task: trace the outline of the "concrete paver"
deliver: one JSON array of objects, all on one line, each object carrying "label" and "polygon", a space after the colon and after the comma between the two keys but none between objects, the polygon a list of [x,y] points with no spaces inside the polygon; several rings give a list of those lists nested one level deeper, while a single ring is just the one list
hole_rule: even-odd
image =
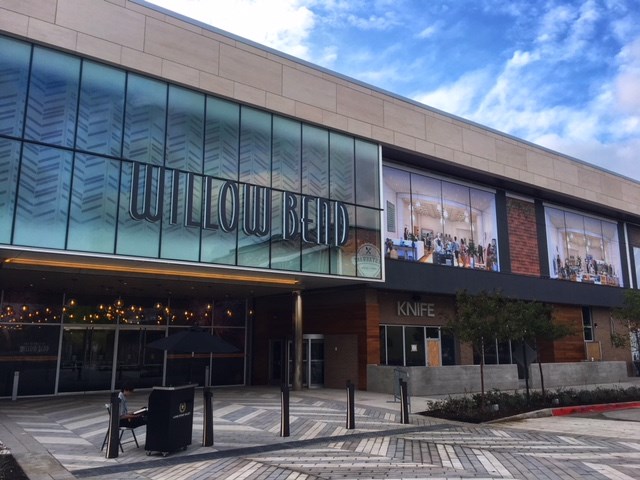
[{"label": "concrete paver", "polygon": [[[202,423],[202,392],[197,390],[192,444],[185,450],[165,457],[155,454],[147,456],[144,449],[144,427],[137,430],[141,449],[129,442],[117,459],[107,459],[100,449],[107,426],[107,416],[104,411],[105,394],[77,395],[0,401],[0,440],[6,444],[31,479],[186,479],[327,479],[428,478],[453,479],[476,478],[565,479],[577,478],[598,479],[640,478],[640,423],[621,413],[621,418],[545,417],[487,425],[470,425],[433,419],[413,414],[408,425],[400,424],[400,407],[390,395],[356,391],[356,430],[346,430],[346,392],[328,389],[291,392],[291,436],[280,437],[280,392],[276,388],[247,388],[214,390],[214,447],[201,447]],[[128,403],[134,406],[145,404],[147,393],[137,391]],[[413,412],[426,408],[427,399],[412,398]]]}]

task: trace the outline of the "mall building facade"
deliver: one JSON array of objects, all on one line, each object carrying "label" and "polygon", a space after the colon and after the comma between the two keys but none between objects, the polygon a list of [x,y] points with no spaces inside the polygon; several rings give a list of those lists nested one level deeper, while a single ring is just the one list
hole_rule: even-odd
[{"label": "mall building facade", "polygon": [[[217,385],[278,385],[342,387],[350,379],[361,389],[391,391],[394,372],[410,372],[416,392],[471,391],[480,357],[444,328],[455,311],[455,292],[500,291],[508,297],[552,304],[554,321],[575,326],[575,336],[541,344],[536,353],[558,385],[634,376],[633,350],[613,347],[612,334],[630,333],[611,317],[627,289],[637,288],[640,271],[640,184],[634,181],[315,66],[140,1],[109,0],[0,1],[0,397],[112,390],[127,382],[140,388],[193,382]],[[219,335],[238,351],[209,355],[167,352],[149,347],[150,342],[192,326]],[[517,344],[489,342],[483,356],[500,387],[518,386]]]}]

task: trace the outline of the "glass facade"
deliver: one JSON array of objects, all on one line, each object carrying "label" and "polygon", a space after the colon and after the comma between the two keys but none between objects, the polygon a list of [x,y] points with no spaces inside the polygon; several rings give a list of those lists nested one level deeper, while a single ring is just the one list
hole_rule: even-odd
[{"label": "glass facade", "polygon": [[0,242],[7,245],[148,258],[382,280],[380,220],[380,157],[378,145],[314,126],[70,55],[0,36],[0,189]]},{"label": "glass facade", "polygon": [[385,253],[388,257],[442,265],[499,271],[498,254],[499,243],[497,234],[495,193],[388,166],[383,169],[385,207]]},{"label": "glass facade", "polygon": [[[12,395],[14,372],[20,372],[18,395],[42,395],[66,392],[78,392],[116,389],[126,383],[142,388],[158,385],[180,385],[186,382],[205,384],[205,368],[209,367],[211,385],[242,385],[246,383],[245,374],[247,323],[251,314],[244,300],[207,301],[185,298],[156,299],[94,296],[71,297],[67,295],[27,294],[21,291],[3,290],[0,322],[0,397]],[[148,346],[151,342],[193,326],[197,326],[221,338],[235,347],[237,352],[229,354],[186,354],[168,353]]]},{"label": "glass facade", "polygon": [[380,329],[380,364],[394,366],[428,366],[433,367],[456,364],[456,354],[455,339],[452,333],[447,329],[439,326],[383,325]]},{"label": "glass facade", "polygon": [[599,219],[577,213],[556,208],[546,207],[545,212],[550,277],[554,278],[601,285],[622,286],[620,252],[617,223]]}]

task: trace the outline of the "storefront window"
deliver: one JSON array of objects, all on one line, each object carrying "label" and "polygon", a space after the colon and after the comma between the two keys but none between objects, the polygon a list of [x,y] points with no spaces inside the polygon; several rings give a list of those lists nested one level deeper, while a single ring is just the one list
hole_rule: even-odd
[{"label": "storefront window", "polygon": [[404,346],[406,354],[406,366],[425,366],[425,331],[424,327],[408,327],[404,327],[405,331],[405,344]]},{"label": "storefront window", "polygon": [[387,326],[386,328],[384,341],[385,341],[387,356],[386,361],[386,365],[394,365],[399,366],[404,365],[404,346],[403,327],[399,326]]},{"label": "storefront window", "polygon": [[9,325],[2,323],[0,327],[0,396],[11,396],[13,387],[14,373],[19,371],[18,396],[27,395],[45,395],[54,393],[60,327],[55,325]]},{"label": "storefront window", "polygon": [[455,340],[453,335],[447,330],[440,327],[408,326],[380,326],[380,333],[381,355],[380,361],[381,365],[410,366],[428,366],[455,365]]},{"label": "storefront window", "polygon": [[603,285],[622,286],[622,281],[620,277],[620,250],[617,226],[614,222],[610,222],[572,212],[564,211],[556,208],[546,207],[545,210],[550,274],[551,278],[555,278],[579,282]]},{"label": "storefront window", "polygon": [[417,174],[404,172],[390,167],[384,167],[384,174],[386,255],[394,259],[411,260],[442,265],[499,271],[495,197],[494,193]]}]

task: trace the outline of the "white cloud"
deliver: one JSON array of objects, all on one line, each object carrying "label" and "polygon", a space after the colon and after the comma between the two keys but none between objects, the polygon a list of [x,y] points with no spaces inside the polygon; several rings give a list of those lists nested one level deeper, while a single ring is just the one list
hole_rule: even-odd
[{"label": "white cloud", "polygon": [[430,92],[417,94],[413,96],[414,100],[449,113],[468,118],[473,113],[473,106],[490,79],[489,72],[482,70],[466,73],[456,81]]},{"label": "white cloud", "polygon": [[619,73],[615,81],[615,96],[618,108],[623,112],[637,116],[640,115],[640,36],[623,48],[617,58],[620,64]]},{"label": "white cloud", "polygon": [[208,0],[150,0],[151,2],[189,17],[214,26],[270,47],[304,59],[309,60],[309,47],[306,43],[309,35],[315,24],[314,14],[303,0],[271,0],[267,2],[259,0],[227,0],[223,2],[216,2]]},{"label": "white cloud", "polygon": [[417,38],[424,39],[434,37],[439,30],[439,26],[435,24],[434,24],[425,28],[416,35]]},{"label": "white cloud", "polygon": [[398,24],[398,20],[393,11],[388,11],[381,15],[377,15],[373,14],[366,17],[355,14],[351,14],[346,17],[349,24],[361,30],[375,30],[384,31]]}]

